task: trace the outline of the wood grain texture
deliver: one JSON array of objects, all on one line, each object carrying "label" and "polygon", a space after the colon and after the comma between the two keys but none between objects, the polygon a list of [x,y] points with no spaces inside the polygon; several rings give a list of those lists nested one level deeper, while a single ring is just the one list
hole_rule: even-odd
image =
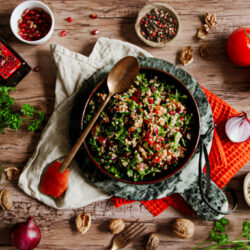
[{"label": "wood grain texture", "polygon": [[[249,99],[250,95],[250,68],[239,68],[232,64],[227,57],[225,47],[227,37],[235,29],[241,26],[249,26],[250,20],[250,2],[243,0],[192,0],[188,1],[180,0],[163,1],[171,5],[179,15],[181,23],[181,33],[174,43],[170,43],[166,48],[151,48],[141,42],[134,31],[134,25],[138,11],[149,1],[141,0],[94,0],[78,0],[70,1],[60,0],[43,1],[50,6],[55,16],[55,31],[51,40],[44,45],[30,46],[19,42],[11,33],[9,26],[10,15],[15,6],[22,1],[12,0],[6,1],[0,0],[0,35],[8,41],[27,61],[33,67],[39,65],[42,69],[39,73],[32,72],[18,85],[13,95],[18,105],[28,102],[43,110],[49,118],[53,110],[54,101],[55,73],[49,50],[49,43],[60,44],[74,51],[89,55],[98,37],[103,36],[123,40],[139,46],[151,53],[155,57],[164,59],[179,64],[177,54],[183,47],[190,45],[194,47],[194,62],[184,68],[200,82],[205,87],[223,99],[239,111],[245,111],[250,115]],[[26,220],[29,214],[34,216],[42,231],[42,240],[38,249],[105,249],[109,246],[112,236],[107,229],[107,224],[110,219],[115,217],[122,218],[127,222],[139,218],[147,224],[148,232],[156,231],[160,234],[161,242],[159,249],[188,249],[205,239],[213,223],[201,220],[196,217],[192,218],[196,226],[194,238],[187,240],[177,239],[170,234],[168,227],[169,223],[173,218],[182,217],[175,209],[169,208],[157,217],[153,217],[144,206],[137,202],[115,209],[110,202],[106,201],[95,203],[80,209],[68,210],[56,210],[48,207],[30,198],[17,188],[17,184],[8,182],[5,176],[0,184],[0,188],[7,187],[14,194],[14,207],[9,211],[0,211],[0,249],[12,249],[9,239],[9,232],[12,225],[16,222]],[[23,128],[16,132],[7,130],[0,136],[0,161],[4,168],[14,166],[22,169],[34,150],[39,140],[41,133],[28,133]],[[241,230],[242,220],[249,218],[249,208],[245,202],[242,191],[243,178],[250,169],[249,163],[236,174],[229,185],[237,191],[239,198],[239,207],[232,215],[226,216],[231,220],[230,231],[231,237],[236,236]],[[219,24],[208,36],[206,41],[213,55],[213,60],[205,61],[199,56],[198,49],[201,44],[195,37],[205,12],[213,12],[217,14]],[[82,236],[75,230],[74,221],[76,215],[82,211],[91,212],[93,220],[93,224],[87,234]],[[143,236],[126,248],[129,249],[143,249]],[[90,33],[96,29],[100,30],[99,36],[94,36]],[[60,33],[64,28],[67,32],[66,37],[61,37]],[[88,16],[94,13],[98,15],[98,19],[92,19]],[[70,16],[74,19],[70,24],[65,19]]]}]

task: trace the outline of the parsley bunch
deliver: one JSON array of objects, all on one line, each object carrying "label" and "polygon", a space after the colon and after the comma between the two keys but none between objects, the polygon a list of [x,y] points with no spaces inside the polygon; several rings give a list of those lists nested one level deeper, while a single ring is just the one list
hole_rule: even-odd
[{"label": "parsley bunch", "polygon": [[[228,247],[226,249],[244,250],[242,249],[250,250],[250,222],[248,221],[244,221],[242,227],[242,232],[239,236],[232,240],[228,240],[228,234],[225,233],[226,229],[225,227],[229,225],[229,221],[227,219],[223,218],[218,221],[215,222],[215,225],[213,229],[210,233],[210,234],[209,238],[198,245],[196,247],[192,248],[192,250],[197,249],[203,249],[201,250],[210,249],[220,249],[217,247],[226,246]],[[209,243],[212,242],[216,243],[205,247],[201,247],[204,245]]]},{"label": "parsley bunch", "polygon": [[26,104],[22,105],[21,110],[18,112],[14,112],[13,109],[13,105],[15,101],[14,98],[10,97],[9,92],[16,90],[12,87],[0,86],[0,133],[2,133],[5,128],[9,128],[15,130],[19,129],[23,122],[24,119],[28,122],[28,130],[31,131],[36,131],[44,120],[44,114],[41,110],[35,113],[34,107],[29,104]]}]

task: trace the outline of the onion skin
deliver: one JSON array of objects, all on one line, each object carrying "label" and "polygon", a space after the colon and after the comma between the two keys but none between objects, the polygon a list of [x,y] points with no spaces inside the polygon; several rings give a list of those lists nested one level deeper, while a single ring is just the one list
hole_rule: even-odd
[{"label": "onion skin", "polygon": [[245,112],[240,116],[234,116],[229,119],[226,123],[225,126],[225,130],[226,134],[229,139],[230,140],[235,143],[239,143],[247,141],[250,137],[250,123]]},{"label": "onion skin", "polygon": [[22,250],[31,250],[35,248],[39,243],[41,239],[41,233],[39,227],[34,223],[34,219],[31,215],[26,222],[23,222],[15,224],[11,231],[10,238],[11,238],[11,242],[17,249]]}]

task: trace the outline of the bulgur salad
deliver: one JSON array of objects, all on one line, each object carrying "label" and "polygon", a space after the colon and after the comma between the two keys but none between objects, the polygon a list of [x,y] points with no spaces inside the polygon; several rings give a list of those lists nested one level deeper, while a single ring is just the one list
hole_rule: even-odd
[{"label": "bulgur salad", "polygon": [[[184,158],[191,142],[193,135],[191,129],[193,115],[188,109],[186,104],[187,100],[187,96],[180,93],[176,87],[161,80],[156,76],[147,75],[146,73],[139,73],[136,80],[127,91],[113,96],[104,110],[101,114],[86,140],[86,142],[98,164],[116,177],[136,181],[143,181],[145,177],[151,178],[163,171],[175,168],[180,160]],[[104,91],[97,91],[90,100],[84,120],[86,126],[107,95]]]}]

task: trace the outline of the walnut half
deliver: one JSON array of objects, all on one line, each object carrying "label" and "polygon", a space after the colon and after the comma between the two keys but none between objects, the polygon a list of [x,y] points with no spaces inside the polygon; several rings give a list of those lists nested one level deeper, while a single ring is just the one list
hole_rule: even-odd
[{"label": "walnut half", "polygon": [[202,40],[206,38],[206,37],[209,32],[209,30],[210,30],[208,25],[207,24],[203,24],[205,25],[202,25],[198,31],[197,36],[198,38]]},{"label": "walnut half", "polygon": [[205,59],[206,60],[208,60],[212,58],[212,56],[208,48],[206,43],[204,43],[200,46],[199,50],[201,57]]},{"label": "walnut half", "polygon": [[78,215],[75,221],[77,230],[81,233],[83,234],[87,232],[91,225],[91,215],[88,213],[82,213]]},{"label": "walnut half", "polygon": [[216,14],[214,14],[206,13],[205,16],[205,20],[206,24],[211,28],[214,27],[216,27],[218,23],[216,18]]},{"label": "walnut half", "polygon": [[180,55],[180,61],[181,61],[183,65],[187,65],[191,63],[192,63],[193,59],[193,48],[190,46],[185,47],[181,52]]}]

